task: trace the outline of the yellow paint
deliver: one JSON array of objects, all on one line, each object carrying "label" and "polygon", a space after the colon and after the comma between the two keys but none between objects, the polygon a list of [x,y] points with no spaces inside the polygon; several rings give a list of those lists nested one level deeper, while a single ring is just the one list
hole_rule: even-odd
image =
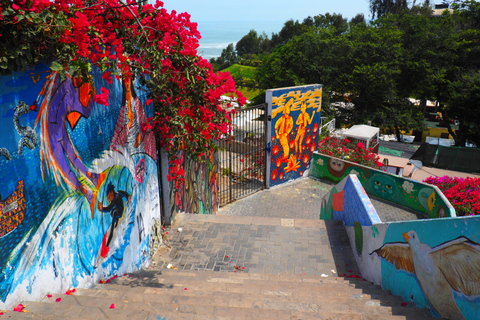
[{"label": "yellow paint", "polygon": [[311,124],[316,111],[313,111],[312,115],[310,116],[306,111],[307,106],[305,102],[301,106],[301,113],[298,117],[296,121],[296,123],[298,126],[297,135],[295,139],[295,150],[297,158],[298,159],[302,158],[301,157],[302,151],[302,145],[303,141],[306,131],[306,127]]},{"label": "yellow paint", "polygon": [[275,124],[275,130],[276,136],[282,146],[283,150],[283,158],[287,160],[290,152],[289,145],[289,141],[288,137],[293,128],[293,119],[290,115],[290,108],[293,102],[293,99],[290,99],[286,104],[283,109],[283,116],[278,119]]},{"label": "yellow paint", "polygon": [[433,193],[429,196],[428,201],[428,206],[430,211],[432,211],[434,207],[435,203],[436,196],[435,192],[431,192]]}]

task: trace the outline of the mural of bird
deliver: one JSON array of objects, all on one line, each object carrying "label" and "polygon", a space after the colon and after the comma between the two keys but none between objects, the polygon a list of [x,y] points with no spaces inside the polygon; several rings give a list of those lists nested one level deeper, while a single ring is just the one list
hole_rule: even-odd
[{"label": "mural of bird", "polygon": [[402,270],[415,275],[423,292],[433,308],[443,317],[456,320],[465,318],[455,302],[455,292],[471,300],[479,298],[480,294],[480,245],[463,236],[441,244],[432,248],[427,244],[420,242],[417,233],[413,230],[403,234],[407,242],[386,243],[380,248],[372,252],[394,265],[397,270]]}]

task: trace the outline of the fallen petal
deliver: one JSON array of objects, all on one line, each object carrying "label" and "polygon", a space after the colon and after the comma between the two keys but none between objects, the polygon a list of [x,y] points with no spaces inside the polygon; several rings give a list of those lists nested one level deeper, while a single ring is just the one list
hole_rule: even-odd
[{"label": "fallen petal", "polygon": [[56,302],[60,302],[62,299],[60,297],[55,300]]},{"label": "fallen petal", "polygon": [[115,305],[113,304],[111,304],[110,309],[115,309]]},{"label": "fallen petal", "polygon": [[13,311],[19,312],[23,312],[21,311],[26,307],[22,304],[20,304],[16,307],[14,307]]},{"label": "fallen petal", "polygon": [[407,302],[403,302],[402,301],[401,306],[407,306]]},{"label": "fallen petal", "polygon": [[47,298],[52,298],[52,296],[53,295],[49,294],[48,293]]}]

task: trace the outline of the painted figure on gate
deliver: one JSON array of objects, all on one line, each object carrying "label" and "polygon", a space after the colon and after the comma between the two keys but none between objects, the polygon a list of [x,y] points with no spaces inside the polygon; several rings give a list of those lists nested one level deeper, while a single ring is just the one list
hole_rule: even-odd
[{"label": "painted figure on gate", "polygon": [[278,138],[283,149],[283,158],[285,162],[289,157],[290,148],[289,147],[289,135],[293,128],[293,119],[290,115],[291,107],[293,103],[293,99],[290,99],[285,105],[283,109],[283,116],[278,119],[275,125],[275,133]]},{"label": "painted figure on gate", "polygon": [[311,124],[313,120],[314,114],[315,116],[315,112],[314,110],[311,116],[306,112],[307,106],[305,101],[301,105],[301,112],[296,121],[297,126],[298,124],[297,135],[295,141],[295,147],[296,155],[297,159],[301,159],[302,153],[303,140],[305,136],[307,130],[307,126]]}]

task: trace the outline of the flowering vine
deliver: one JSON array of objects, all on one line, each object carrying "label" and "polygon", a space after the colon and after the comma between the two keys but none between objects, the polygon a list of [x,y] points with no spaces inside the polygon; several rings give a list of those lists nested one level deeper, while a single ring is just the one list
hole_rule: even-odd
[{"label": "flowering vine", "polygon": [[[154,5],[127,0],[26,0],[0,0],[0,74],[23,70],[38,63],[48,63],[52,70],[83,77],[85,81],[93,81],[89,74],[95,66],[103,73],[102,78],[111,83],[114,77],[128,83],[134,78],[148,89],[149,95],[147,103],[153,103],[155,114],[144,130],[156,130],[159,143],[171,155],[170,178],[174,179],[182,176],[182,171],[176,164],[175,153],[179,150],[185,150],[188,156],[199,159],[215,147],[214,140],[231,131],[231,114],[234,110],[228,101],[221,101],[221,97],[227,95],[236,96],[242,106],[246,100],[236,89],[234,79],[227,73],[215,73],[210,64],[197,53],[200,37],[196,23],[191,22],[188,13],[167,12],[160,0]],[[105,87],[94,94],[95,102],[108,106],[109,92]]]}]

